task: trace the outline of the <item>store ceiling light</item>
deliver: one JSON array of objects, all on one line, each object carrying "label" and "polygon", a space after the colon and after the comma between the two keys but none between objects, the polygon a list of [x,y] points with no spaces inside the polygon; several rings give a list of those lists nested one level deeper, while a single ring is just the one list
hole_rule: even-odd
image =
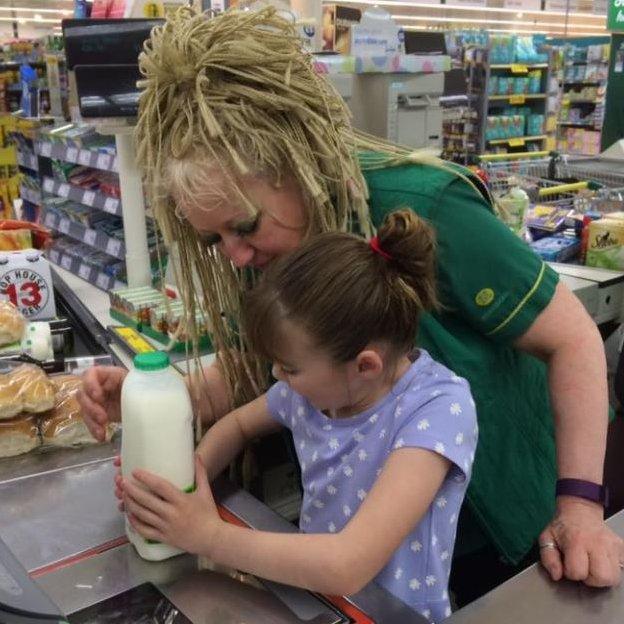
[{"label": "store ceiling light", "polygon": [[16,7],[0,6],[0,11],[11,11],[29,13],[35,13],[39,14],[50,13],[72,14],[73,11],[64,10],[60,9],[45,9],[21,7]]},{"label": "store ceiling light", "polygon": [[[529,21],[507,20],[485,19],[463,18],[434,17],[426,16],[400,15],[391,15],[393,19],[399,21],[407,20],[412,21],[421,21],[425,20],[429,22],[455,23],[470,24],[495,24],[506,25],[529,26],[533,26],[541,28],[548,27],[564,29],[566,28],[566,24],[562,22],[547,22]],[[587,24],[572,24],[568,23],[567,28],[587,28]]]},{"label": "store ceiling light", "polygon": [[38,21],[42,21],[43,20],[43,16],[39,13],[36,13],[34,16],[34,20]]},{"label": "store ceiling light", "polygon": [[[340,0],[340,4],[370,5],[377,6],[400,6],[406,8],[423,8],[429,10],[433,9],[459,11],[467,11],[483,13],[487,12],[512,14],[517,13],[517,9],[513,9],[501,7],[465,6],[446,4],[435,5],[424,3],[394,0]],[[531,10],[526,9],[524,13],[538,16],[549,15],[561,17],[565,17],[565,12],[559,11],[553,11]],[[567,16],[595,19],[604,21],[605,14],[569,12]],[[334,0],[327,0],[327,4],[332,4]]]},{"label": "store ceiling light", "polygon": [[[517,34],[536,34],[563,36],[563,32],[548,31],[531,29],[530,30],[520,29],[504,29],[490,28],[490,32],[508,33]],[[421,25],[405,25],[403,30],[412,31],[435,30],[435,28],[424,23]],[[604,32],[594,31],[576,31],[573,33],[568,33],[569,36],[604,36]],[[443,32],[443,30],[438,28],[439,32]]]},{"label": "store ceiling light", "polygon": [[25,23],[30,22],[41,23],[60,24],[62,19],[57,19],[47,18],[37,19],[29,17],[19,17],[21,18],[13,17],[0,17],[0,22],[13,22],[18,21],[18,23]]}]

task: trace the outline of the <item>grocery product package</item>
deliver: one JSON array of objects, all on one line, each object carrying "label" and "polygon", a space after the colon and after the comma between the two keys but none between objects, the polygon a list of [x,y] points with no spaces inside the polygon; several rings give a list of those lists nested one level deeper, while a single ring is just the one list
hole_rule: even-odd
[{"label": "grocery product package", "polygon": [[12,418],[23,412],[35,414],[44,412],[54,407],[56,389],[43,370],[34,365],[22,364],[13,368],[8,372],[0,375],[0,420]]}]

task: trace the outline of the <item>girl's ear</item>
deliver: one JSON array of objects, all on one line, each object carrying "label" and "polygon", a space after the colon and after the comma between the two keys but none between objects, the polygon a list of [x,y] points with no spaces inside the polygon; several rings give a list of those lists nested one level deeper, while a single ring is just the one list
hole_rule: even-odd
[{"label": "girl's ear", "polygon": [[368,348],[359,353],[355,360],[355,362],[357,369],[357,373],[367,379],[375,379],[382,375],[384,371],[384,365],[383,360],[379,352],[376,349]]}]

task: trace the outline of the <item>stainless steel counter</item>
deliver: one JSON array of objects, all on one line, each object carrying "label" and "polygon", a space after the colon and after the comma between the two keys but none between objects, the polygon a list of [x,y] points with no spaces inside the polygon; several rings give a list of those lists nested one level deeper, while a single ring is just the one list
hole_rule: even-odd
[{"label": "stainless steel counter", "polygon": [[[530,624],[545,624],[551,622],[558,622],[566,624],[622,624],[624,620],[624,586],[610,589],[591,589],[579,583],[564,581],[556,583],[552,582],[542,567],[537,563],[479,599],[454,614],[447,620],[448,624],[487,624],[491,623]],[[611,518],[608,523],[615,532],[624,537],[624,510]]]}]

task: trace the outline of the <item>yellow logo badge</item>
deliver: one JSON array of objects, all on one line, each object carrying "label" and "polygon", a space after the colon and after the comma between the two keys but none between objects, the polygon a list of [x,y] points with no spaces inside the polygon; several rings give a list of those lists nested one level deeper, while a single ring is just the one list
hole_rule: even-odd
[{"label": "yellow logo badge", "polygon": [[478,306],[483,307],[489,306],[493,302],[495,295],[493,289],[489,288],[485,288],[480,290],[475,297],[475,301]]}]

